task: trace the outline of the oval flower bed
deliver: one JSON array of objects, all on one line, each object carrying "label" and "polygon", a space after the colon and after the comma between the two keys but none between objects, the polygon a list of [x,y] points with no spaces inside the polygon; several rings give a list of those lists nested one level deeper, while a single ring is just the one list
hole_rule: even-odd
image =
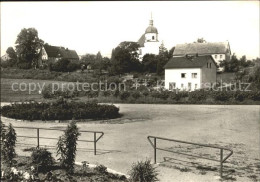
[{"label": "oval flower bed", "polygon": [[93,102],[89,102],[85,103],[81,102],[69,102],[62,99],[56,100],[58,101],[47,103],[40,103],[34,102],[15,104],[4,106],[0,109],[3,116],[16,119],[31,120],[29,121],[36,120],[60,120],[83,119],[111,119],[119,117],[119,108],[113,105],[103,105]]}]

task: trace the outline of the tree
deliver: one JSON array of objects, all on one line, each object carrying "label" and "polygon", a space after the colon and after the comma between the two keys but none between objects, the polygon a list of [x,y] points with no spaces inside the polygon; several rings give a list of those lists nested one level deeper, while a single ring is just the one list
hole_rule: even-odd
[{"label": "tree", "polygon": [[43,44],[43,42],[38,36],[38,31],[34,28],[27,28],[29,29],[23,28],[19,34],[18,34],[16,42],[16,50],[18,57],[18,66],[20,66],[22,68],[31,68],[32,66],[37,67],[38,65],[38,54],[40,49]]},{"label": "tree", "polygon": [[8,47],[8,49],[6,51],[7,55],[8,53],[9,58],[8,63],[9,61],[9,64],[11,67],[15,65],[17,62],[17,56],[15,50],[14,51],[13,47]]},{"label": "tree", "polygon": [[75,121],[73,121],[66,127],[68,128],[64,131],[64,135],[62,135],[59,139],[57,146],[57,155],[61,155],[62,156],[58,159],[61,161],[61,166],[65,168],[66,169],[68,173],[73,173],[74,169],[74,165],[76,156],[76,151],[77,141],[80,135],[79,130],[77,126]]},{"label": "tree", "polygon": [[[15,149],[16,141],[16,134],[15,130],[12,125],[13,124],[9,124],[9,125],[6,131],[4,131],[4,135],[2,136],[3,142],[3,149],[1,149],[3,155],[3,159],[11,165],[13,161],[12,161],[13,159],[16,155]],[[2,126],[1,127],[2,129]]]},{"label": "tree", "polygon": [[168,50],[164,47],[163,43],[160,47],[161,47],[159,52],[157,64],[157,69],[156,71],[158,75],[161,75],[163,73],[164,69],[165,68],[163,68],[165,64],[169,61],[169,55]]},{"label": "tree", "polygon": [[102,56],[100,52],[101,51],[99,51],[96,56],[96,61],[102,61]]},{"label": "tree", "polygon": [[155,73],[157,69],[157,67],[158,57],[156,55],[152,54],[145,54],[143,57],[142,63],[143,67],[143,71],[151,73]]},{"label": "tree", "polygon": [[224,71],[227,72],[237,72],[239,69],[240,64],[239,66],[239,60],[238,60],[236,55],[234,53],[231,57],[231,60],[230,61],[224,60],[220,62],[220,67],[224,67]]},{"label": "tree", "polygon": [[202,37],[203,38],[198,38],[196,42],[194,43],[198,42],[196,43],[206,43],[206,40]]},{"label": "tree", "polygon": [[141,69],[141,64],[139,61],[137,52],[139,47],[138,43],[134,42],[121,42],[114,50],[113,55],[113,59],[111,60],[113,69],[110,69],[117,73],[122,74],[120,73],[125,73],[133,71],[140,71]]}]

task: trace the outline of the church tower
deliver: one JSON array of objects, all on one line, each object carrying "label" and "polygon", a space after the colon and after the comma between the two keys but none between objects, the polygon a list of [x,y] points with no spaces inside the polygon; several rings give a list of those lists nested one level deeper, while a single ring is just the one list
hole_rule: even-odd
[{"label": "church tower", "polygon": [[152,15],[151,16],[151,20],[149,21],[149,25],[146,30],[145,33],[145,42],[158,42],[158,32],[157,28],[153,26],[153,22]]},{"label": "church tower", "polygon": [[153,22],[152,16],[151,14],[151,18],[149,22],[149,26],[146,28],[145,32],[140,38],[138,41],[138,42],[140,46],[139,51],[139,60],[142,61],[143,56],[146,54],[153,54],[158,55],[159,53],[160,41],[159,43],[158,36],[158,31],[156,27],[154,27]]}]

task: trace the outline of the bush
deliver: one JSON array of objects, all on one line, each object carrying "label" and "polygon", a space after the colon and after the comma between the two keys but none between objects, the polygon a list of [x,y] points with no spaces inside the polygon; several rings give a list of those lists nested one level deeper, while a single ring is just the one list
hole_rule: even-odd
[{"label": "bush", "polygon": [[70,60],[66,59],[61,59],[56,62],[54,63],[51,63],[49,66],[50,71],[65,72],[70,72],[75,71],[75,70],[80,68],[80,65],[77,63],[71,62]]},{"label": "bush", "polygon": [[93,169],[96,171],[101,174],[106,174],[107,172],[107,167],[106,167],[103,165],[98,165]]},{"label": "bush", "polygon": [[194,91],[189,93],[189,99],[195,101],[202,101],[206,100],[207,96],[209,92],[208,92],[204,90],[196,90]]},{"label": "bush", "polygon": [[256,90],[252,91],[251,90],[248,94],[248,97],[253,100],[256,101],[260,101],[260,91]]},{"label": "bush", "polygon": [[74,62],[70,62],[67,66],[67,71],[70,72],[77,71],[75,70],[80,69],[80,64]]},{"label": "bush", "polygon": [[130,180],[134,182],[153,182],[158,181],[157,175],[158,177],[158,172],[156,170],[152,165],[150,162],[150,160],[146,160],[145,162],[137,162],[135,165],[135,162],[132,166],[132,169],[130,171]]},{"label": "bush", "polygon": [[140,92],[136,91],[137,92],[133,92],[132,95],[133,98],[136,99],[140,98],[141,96]]},{"label": "bush", "polygon": [[54,162],[54,158],[52,157],[50,152],[43,148],[35,148],[37,149],[33,150],[32,155],[31,153],[32,164],[37,166],[37,168],[38,172],[44,171],[43,172],[49,171],[48,170],[49,168],[53,166]]},{"label": "bush", "polygon": [[59,136],[59,140],[57,144],[57,155],[61,155],[59,159],[61,163],[61,167],[64,167],[69,174],[73,173],[74,169],[74,168],[76,153],[77,148],[76,150],[77,141],[80,135],[79,130],[77,126],[75,121],[72,121],[67,127],[66,131],[64,131],[64,133],[60,138]]},{"label": "bush", "polygon": [[31,63],[23,62],[21,62],[17,64],[17,67],[21,69],[30,69],[31,67]]},{"label": "bush", "polygon": [[127,91],[123,91],[120,95],[120,99],[123,100],[127,100],[127,99],[130,95],[131,94]]},{"label": "bush", "polygon": [[234,92],[233,96],[235,100],[240,101],[241,102],[245,100],[246,97],[247,99],[247,93],[242,91],[237,91],[235,92]]},{"label": "bush", "polygon": [[16,104],[4,106],[2,108],[2,115],[6,117],[17,119],[32,120],[30,121],[37,120],[70,120],[74,118],[77,119],[110,119],[115,118],[119,116],[119,110],[116,106],[112,105],[99,104],[94,102],[88,102],[84,103],[80,102],[68,102],[62,98],[54,102],[48,103],[39,103],[35,102],[27,103]]},{"label": "bush", "polygon": [[2,128],[1,133],[3,130],[3,133],[1,135],[3,144],[2,152],[3,160],[9,164],[11,166],[13,158],[16,156],[15,148],[16,142],[16,133],[12,125],[13,124],[9,124],[9,125],[5,131],[4,126],[2,123],[1,130]]},{"label": "bush", "polygon": [[228,101],[230,98],[231,97],[232,99],[230,91],[229,92],[227,91],[215,91],[215,93],[214,91],[212,95],[213,97],[216,101]]}]

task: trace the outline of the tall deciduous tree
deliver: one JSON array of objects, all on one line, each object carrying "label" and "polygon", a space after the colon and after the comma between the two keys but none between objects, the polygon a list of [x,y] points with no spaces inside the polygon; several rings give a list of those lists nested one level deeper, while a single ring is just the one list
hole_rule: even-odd
[{"label": "tall deciduous tree", "polygon": [[9,58],[8,63],[9,61],[10,66],[14,66],[17,62],[17,55],[14,49],[12,48],[14,47],[8,47],[8,49],[6,51],[7,55],[8,53]]},{"label": "tall deciduous tree", "polygon": [[119,74],[134,71],[140,71],[141,67],[141,63],[139,62],[138,55],[137,50],[138,52],[139,45],[135,42],[122,42],[114,49],[113,54],[112,65],[112,69],[114,72]]},{"label": "tall deciduous tree", "polygon": [[145,54],[143,57],[142,63],[143,65],[143,71],[147,72],[154,73],[156,72],[157,68],[158,57],[156,55],[152,54]]},{"label": "tall deciduous tree", "polygon": [[27,65],[24,67],[29,68],[33,67],[32,66],[36,67],[38,66],[37,63],[39,51],[42,45],[43,45],[43,41],[38,37],[38,31],[34,28],[27,28],[29,29],[23,28],[19,34],[18,34],[16,42],[16,50],[18,57],[18,66],[23,67],[20,65]]}]

